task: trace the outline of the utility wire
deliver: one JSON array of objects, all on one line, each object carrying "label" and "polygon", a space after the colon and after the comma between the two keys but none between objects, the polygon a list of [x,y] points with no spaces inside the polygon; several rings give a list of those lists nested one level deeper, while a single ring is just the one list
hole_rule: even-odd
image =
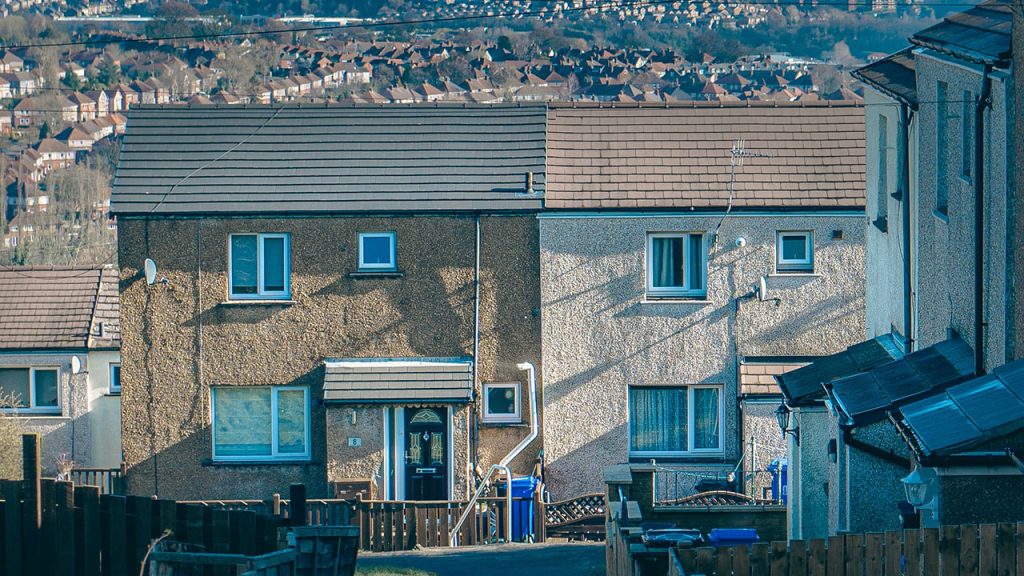
[{"label": "utility wire", "polygon": [[[8,50],[17,50],[33,48],[104,45],[128,42],[150,42],[248,37],[252,37],[303,32],[318,32],[351,29],[376,29],[416,25],[439,24],[480,20],[508,18],[526,18],[558,13],[573,13],[610,10],[618,8],[641,8],[651,6],[680,3],[680,0],[625,0],[617,2],[599,3],[585,6],[561,7],[540,10],[510,11],[488,14],[473,14],[427,18],[294,27],[277,30],[257,30],[180,35],[132,39],[97,39],[57,42],[48,42],[2,46],[0,48]],[[737,2],[727,0],[719,3],[725,6],[759,5],[764,6],[833,7],[840,7],[850,10],[873,7],[876,2],[854,0],[850,2],[833,1],[805,2],[798,0],[756,0]],[[975,3],[963,2],[932,2],[915,3],[910,6],[959,7],[974,7]]]}]

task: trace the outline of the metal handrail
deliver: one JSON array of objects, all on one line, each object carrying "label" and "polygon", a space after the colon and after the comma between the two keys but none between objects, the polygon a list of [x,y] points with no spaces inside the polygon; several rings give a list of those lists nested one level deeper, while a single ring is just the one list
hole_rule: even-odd
[{"label": "metal handrail", "polygon": [[505,515],[506,531],[506,538],[511,540],[512,526],[512,474],[509,466],[502,464],[496,464],[491,466],[487,473],[460,516],[458,521],[449,534],[449,544],[452,548],[457,546],[457,538],[459,530],[473,509],[476,503],[488,486],[488,481],[496,471],[501,470],[505,472],[508,484],[506,492],[506,511]]}]

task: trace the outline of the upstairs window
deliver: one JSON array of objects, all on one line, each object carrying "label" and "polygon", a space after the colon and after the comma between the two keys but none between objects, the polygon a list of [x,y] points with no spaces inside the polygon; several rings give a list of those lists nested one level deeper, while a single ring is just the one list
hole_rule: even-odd
[{"label": "upstairs window", "polygon": [[286,299],[290,297],[290,243],[288,234],[232,234],[229,240],[229,275],[230,299]]},{"label": "upstairs window", "polygon": [[706,298],[706,247],[703,233],[658,233],[648,235],[647,250],[647,293],[650,298]]},{"label": "upstairs window", "polygon": [[30,412],[54,414],[60,414],[59,395],[59,371],[55,368],[0,368],[0,392],[12,405],[3,407],[5,411],[12,409],[22,412]]},{"label": "upstairs window", "polygon": [[298,387],[216,386],[212,390],[213,418],[213,457],[215,461],[308,460],[310,453],[310,438],[308,388]]},{"label": "upstairs window", "polygon": [[777,259],[777,273],[802,273],[813,272],[814,268],[813,259],[813,242],[811,232],[801,232],[788,231],[784,232],[778,232],[776,249]]},{"label": "upstairs window", "polygon": [[358,269],[364,271],[387,271],[396,269],[396,232],[368,232],[359,234]]}]

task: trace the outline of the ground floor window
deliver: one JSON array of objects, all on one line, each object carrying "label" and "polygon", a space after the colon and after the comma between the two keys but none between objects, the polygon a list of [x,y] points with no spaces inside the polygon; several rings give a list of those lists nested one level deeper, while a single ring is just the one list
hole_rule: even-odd
[{"label": "ground floor window", "polygon": [[0,368],[0,394],[5,402],[11,405],[0,407],[4,409],[16,409],[20,411],[47,413],[60,413],[59,396],[59,371],[55,368],[26,368]]},{"label": "ground floor window", "polygon": [[212,389],[213,419],[213,460],[226,461],[275,460],[308,460],[310,453],[309,410],[308,389],[301,387],[218,386]]},{"label": "ground floor window", "polygon": [[489,423],[521,423],[521,417],[519,387],[518,383],[484,383],[483,388],[483,421]]},{"label": "ground floor window", "polygon": [[629,452],[636,456],[717,452],[722,451],[721,414],[721,386],[702,386],[662,387],[629,387]]}]

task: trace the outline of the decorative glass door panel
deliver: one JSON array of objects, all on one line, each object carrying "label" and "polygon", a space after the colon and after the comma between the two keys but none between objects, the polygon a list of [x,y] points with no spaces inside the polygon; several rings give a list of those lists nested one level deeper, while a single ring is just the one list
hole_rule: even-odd
[{"label": "decorative glass door panel", "polygon": [[405,457],[405,500],[448,500],[448,477],[447,410],[443,408],[405,408],[405,419],[404,451]]}]

